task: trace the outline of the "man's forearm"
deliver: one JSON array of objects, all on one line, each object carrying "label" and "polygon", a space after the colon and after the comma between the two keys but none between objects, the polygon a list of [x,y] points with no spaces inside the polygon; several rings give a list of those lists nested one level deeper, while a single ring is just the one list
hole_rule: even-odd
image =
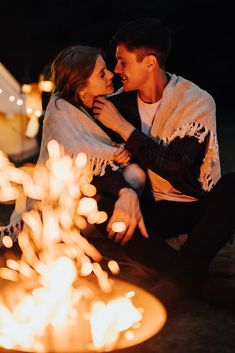
[{"label": "man's forearm", "polygon": [[203,143],[199,143],[196,137],[192,136],[186,136],[183,138],[176,137],[167,147],[161,144],[137,129],[135,129],[127,140],[126,147],[137,160],[140,164],[170,181],[173,179],[181,178],[184,174],[198,158],[202,158],[205,153],[205,147],[207,142],[207,138]]},{"label": "man's forearm", "polygon": [[127,141],[130,136],[135,129],[135,127],[127,121],[125,121],[118,123],[116,126],[115,131],[122,137],[124,141]]}]

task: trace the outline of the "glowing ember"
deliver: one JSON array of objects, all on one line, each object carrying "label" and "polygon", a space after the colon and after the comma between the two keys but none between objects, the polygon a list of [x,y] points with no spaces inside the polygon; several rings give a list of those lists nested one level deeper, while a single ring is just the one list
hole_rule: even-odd
[{"label": "glowing ember", "polygon": [[4,236],[2,240],[3,244],[6,248],[11,248],[13,246],[13,242],[11,238],[12,237],[6,236]]},{"label": "glowing ember", "polygon": [[108,266],[110,270],[113,274],[119,274],[120,270],[119,266],[117,262],[113,260],[111,260],[108,262]]},{"label": "glowing ember", "polygon": [[120,221],[121,222],[114,222],[112,225],[112,229],[113,231],[119,233],[117,232],[121,232],[125,231],[126,227],[126,224],[125,223]]},{"label": "glowing ember", "polygon": [[[63,148],[53,139],[48,145],[49,159],[45,166],[37,166],[28,170],[14,168],[5,155],[0,153],[0,200],[16,199],[16,205],[23,213],[24,227],[18,238],[19,245],[22,251],[21,259],[7,259],[5,267],[0,268],[1,285],[0,310],[0,344],[3,348],[40,352],[90,352],[101,349],[107,351],[116,348],[121,348],[139,343],[159,331],[166,321],[166,313],[160,302],[155,298],[139,288],[121,281],[110,279],[107,272],[103,270],[100,262],[103,256],[81,235],[80,230],[85,228],[87,223],[101,223],[107,219],[106,213],[98,210],[96,201],[92,198],[97,190],[90,183],[92,178],[87,157],[82,152],[72,159],[64,153]],[[120,270],[117,263],[112,260],[107,264],[112,274],[118,274]],[[143,327],[142,322],[154,312],[150,331]],[[30,211],[24,211],[27,196],[35,200]],[[140,293],[145,302],[151,303],[149,308],[140,309],[141,304],[136,293]],[[2,240],[3,246],[12,247],[12,239],[6,236]]]}]

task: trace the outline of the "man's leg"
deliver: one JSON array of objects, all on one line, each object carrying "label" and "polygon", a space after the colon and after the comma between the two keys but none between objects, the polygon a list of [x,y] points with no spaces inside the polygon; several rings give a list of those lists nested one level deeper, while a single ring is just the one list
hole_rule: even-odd
[{"label": "man's leg", "polygon": [[200,267],[203,268],[209,265],[217,253],[230,239],[235,228],[235,173],[231,173],[222,177],[211,192],[201,201],[204,211],[200,219],[192,230],[188,242],[182,247],[181,256],[186,259],[190,258],[192,262],[198,262],[199,261],[195,258],[196,254],[200,255]]},{"label": "man's leg", "polygon": [[203,212],[190,233],[188,239],[182,247],[172,265],[167,272],[168,276],[177,283],[185,290],[194,291],[197,287],[201,285],[211,262],[220,249],[231,239],[235,226],[235,177],[235,173],[231,173],[222,177],[210,193],[198,202]]},{"label": "man's leg", "polygon": [[[145,219],[149,220],[148,225],[156,228],[156,233],[166,238],[171,235],[175,235],[183,232],[187,232],[189,236],[187,240],[181,249],[174,258],[172,263],[165,272],[165,276],[179,288],[184,295],[199,295],[210,264],[215,256],[222,247],[230,240],[235,228],[235,174],[231,173],[222,177],[210,193],[209,193],[201,200],[196,202],[186,203],[167,202],[163,201],[148,204],[145,204]],[[153,291],[156,295],[159,293],[166,293],[168,284],[162,283],[157,283]],[[171,298],[168,298],[168,304]]]},{"label": "man's leg", "polygon": [[141,205],[145,222],[148,229],[152,229],[156,235],[164,239],[165,239],[185,233],[189,233],[202,215],[203,211],[202,207],[198,201],[192,202],[187,202],[165,201],[165,200],[157,202],[150,198],[143,198]]}]

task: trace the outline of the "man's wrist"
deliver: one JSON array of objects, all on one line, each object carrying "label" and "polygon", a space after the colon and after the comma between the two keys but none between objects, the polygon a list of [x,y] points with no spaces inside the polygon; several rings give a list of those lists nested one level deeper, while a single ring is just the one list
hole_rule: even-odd
[{"label": "man's wrist", "polygon": [[135,130],[135,127],[131,124],[129,122],[125,121],[124,123],[120,123],[118,127],[117,128],[117,133],[122,137],[124,141],[127,141],[132,132]]}]

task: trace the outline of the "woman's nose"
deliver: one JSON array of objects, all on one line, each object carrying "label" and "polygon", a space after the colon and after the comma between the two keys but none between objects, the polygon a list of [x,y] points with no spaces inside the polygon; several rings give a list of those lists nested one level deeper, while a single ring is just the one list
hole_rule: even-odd
[{"label": "woman's nose", "polygon": [[108,71],[108,79],[112,79],[114,77],[114,73],[109,70]]}]

